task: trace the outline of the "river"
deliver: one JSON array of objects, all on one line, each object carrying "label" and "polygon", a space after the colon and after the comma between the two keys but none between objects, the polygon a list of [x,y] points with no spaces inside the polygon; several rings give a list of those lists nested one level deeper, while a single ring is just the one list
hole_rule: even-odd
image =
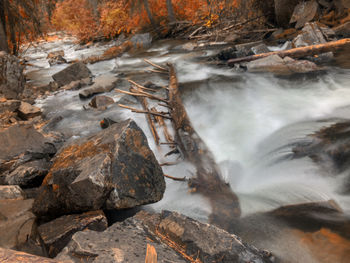
[{"label": "river", "polygon": [[[141,83],[148,80],[160,85],[165,85],[167,81],[165,77],[144,72],[151,68],[142,60],[146,58],[156,63],[173,62],[176,67],[185,106],[194,127],[213,153],[223,172],[225,179],[239,197],[242,209],[242,216],[248,216],[258,212],[265,212],[285,205],[332,200],[336,201],[346,214],[350,216],[350,197],[339,192],[343,179],[324,170],[307,157],[296,159],[292,158],[292,148],[295,143],[310,140],[307,136],[325,126],[334,123],[339,119],[348,119],[350,115],[350,69],[328,66],[326,70],[315,76],[306,75],[292,78],[276,77],[270,74],[252,74],[210,64],[204,61],[218,51],[209,49],[189,52],[183,47],[186,42],[176,41],[160,41],[145,50],[88,66],[95,76],[108,73],[131,78]],[[48,118],[59,116],[64,117],[56,128],[72,139],[99,131],[99,121],[106,117],[118,120],[133,118],[147,135],[149,143],[160,162],[177,161],[176,157],[164,158],[167,147],[156,147],[143,115],[131,113],[115,105],[105,111],[83,110],[88,101],[79,100],[78,91],[62,91],[37,100],[36,104],[41,107]],[[87,49],[78,49],[73,38],[66,38],[53,42],[43,42],[27,50],[24,56],[32,66],[26,68],[27,77],[33,85],[43,85],[51,81],[51,75],[66,67],[66,65],[49,66],[46,57],[48,52],[63,49],[67,60],[73,60],[100,54],[111,45],[95,45]],[[187,184],[167,179],[167,188],[163,200],[147,207],[156,210],[174,210],[206,222],[210,211],[210,206],[202,196],[189,193]],[[288,262],[320,262],[309,255],[302,245],[294,245],[293,238],[285,236],[270,242],[261,243]],[[191,166],[182,162],[176,165],[163,167],[164,173],[177,177],[190,176]],[[123,96],[113,91],[107,94],[117,102]],[[121,81],[119,88],[128,87],[126,81]]]}]

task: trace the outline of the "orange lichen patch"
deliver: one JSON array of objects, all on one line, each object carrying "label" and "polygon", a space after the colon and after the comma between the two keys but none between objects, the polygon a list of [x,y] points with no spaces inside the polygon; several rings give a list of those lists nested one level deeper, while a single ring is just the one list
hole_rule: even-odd
[{"label": "orange lichen patch", "polygon": [[80,145],[76,144],[66,147],[63,151],[59,153],[50,171],[63,168],[67,168],[73,165],[83,159],[90,157],[92,157],[98,154],[103,152],[107,152],[110,150],[110,146],[106,144],[102,145],[97,145],[96,146],[95,141],[91,140],[92,141],[87,141],[87,142]]},{"label": "orange lichen patch", "polygon": [[186,252],[186,247],[176,243],[170,238],[165,235],[164,235],[157,230],[159,229],[156,229],[155,234],[165,242],[168,246],[172,248],[177,252],[185,259],[192,263],[202,263],[202,261],[198,258],[199,254],[199,252],[195,255],[188,255]]},{"label": "orange lichen patch", "polygon": [[307,233],[297,230],[292,231],[300,238],[301,243],[308,248],[315,258],[321,263],[327,263],[331,262],[344,263],[349,262],[350,254],[350,240],[346,239],[326,228],[322,228],[322,229],[316,232],[312,233]]},{"label": "orange lichen patch", "polygon": [[55,184],[53,184],[52,187],[53,191],[57,191],[59,189],[59,185]]}]

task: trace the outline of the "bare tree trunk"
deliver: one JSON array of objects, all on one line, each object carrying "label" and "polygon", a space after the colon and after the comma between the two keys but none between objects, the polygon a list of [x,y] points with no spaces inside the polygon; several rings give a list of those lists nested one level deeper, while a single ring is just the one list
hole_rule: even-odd
[{"label": "bare tree trunk", "polygon": [[166,0],[166,1],[168,16],[169,23],[172,24],[176,23],[176,20],[174,11],[171,0]]},{"label": "bare tree trunk", "polygon": [[153,28],[156,28],[156,24],[153,18],[153,16],[150,9],[149,5],[148,0],[143,0],[143,2],[145,9],[147,13],[147,15],[150,21]]},{"label": "bare tree trunk", "polygon": [[2,20],[0,16],[0,51],[4,51],[8,52],[9,51],[8,47],[7,38],[4,28],[4,22],[3,24]]}]

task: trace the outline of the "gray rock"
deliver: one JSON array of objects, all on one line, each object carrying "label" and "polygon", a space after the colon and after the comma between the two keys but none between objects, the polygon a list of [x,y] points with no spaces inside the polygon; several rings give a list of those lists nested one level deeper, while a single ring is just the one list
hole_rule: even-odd
[{"label": "gray rock", "polygon": [[221,262],[271,262],[264,253],[251,246],[244,244],[237,236],[230,234],[223,230],[211,225],[201,223],[177,213],[165,212],[161,214],[152,214],[142,211],[133,217],[128,219],[121,223],[117,223],[113,225],[105,231],[100,233],[89,231],[79,232],[74,235],[71,242],[63,250],[56,259],[61,260],[71,260],[78,263],[80,259],[85,260],[89,255],[92,262],[145,262],[146,250],[147,243],[154,246],[158,256],[158,262],[185,262],[199,260],[204,263]]},{"label": "gray rock", "polygon": [[111,98],[107,96],[96,96],[90,101],[89,106],[90,106],[97,109],[105,108],[109,105],[114,104],[114,100]]},{"label": "gray rock", "polygon": [[128,120],[121,123],[115,124],[95,135],[72,142],[61,149],[54,159],[53,165],[42,186],[41,192],[35,201],[34,212],[41,216],[54,216],[72,213],[76,213],[104,208],[111,209],[125,209],[159,201],[162,197],[165,189],[165,183],[162,171],[153,153],[149,148],[146,137],[134,121]]},{"label": "gray rock", "polygon": [[54,257],[68,244],[72,237],[76,232],[82,231],[87,229],[97,231],[103,231],[107,229],[108,225],[106,217],[102,211],[92,211],[87,213],[72,215],[63,216],[52,221],[39,226],[38,229],[38,233],[44,245],[47,252],[50,257]]},{"label": "gray rock", "polygon": [[267,46],[263,43],[261,44],[260,44],[251,48],[252,52],[255,54],[267,53],[270,52],[270,51]]},{"label": "gray rock", "polygon": [[81,80],[73,81],[70,83],[62,87],[62,89],[67,90],[78,90],[85,86],[93,84],[92,83],[92,79],[90,77]]},{"label": "gray rock", "polygon": [[7,100],[3,102],[0,102],[0,114],[6,112],[13,112],[17,111],[17,110],[21,104],[21,101],[17,100]]},{"label": "gray rock", "polygon": [[8,54],[2,51],[0,54],[0,94],[3,94],[5,98],[10,99],[18,99],[20,96],[24,89],[25,80],[23,72],[24,67],[20,64],[18,58],[14,56]]},{"label": "gray rock", "polygon": [[295,60],[291,58],[287,57],[283,59],[277,55],[272,55],[267,57],[252,61],[247,64],[247,68],[249,72],[268,72],[273,73],[279,75],[285,75],[297,73],[306,73],[316,71],[320,69],[312,62],[305,60]]},{"label": "gray rock", "polygon": [[39,116],[42,114],[41,109],[37,107],[25,102],[21,102],[21,104],[18,110],[18,115],[21,119],[26,120]]},{"label": "gray rock", "polygon": [[13,248],[17,246],[26,242],[27,238],[31,235],[33,228],[35,225],[35,217],[31,211],[33,203],[33,199],[28,199],[26,200],[0,200],[0,247],[7,248]]},{"label": "gray rock", "polygon": [[107,74],[99,76],[94,80],[94,84],[91,86],[82,90],[79,94],[79,97],[83,99],[89,98],[96,94],[112,91],[115,87],[116,83],[118,82],[118,78],[114,75],[110,74]]},{"label": "gray rock", "polygon": [[306,23],[311,21],[315,16],[317,12],[318,8],[318,3],[314,0],[310,1],[308,1],[299,3],[295,8],[293,14],[291,18],[290,23],[296,23],[295,28],[299,28],[303,27]]},{"label": "gray rock", "polygon": [[150,33],[145,33],[143,34],[136,34],[132,36],[130,40],[134,45],[134,47],[140,47],[147,48],[151,46],[153,39]]},{"label": "gray rock", "polygon": [[18,185],[24,188],[29,188],[36,187],[40,186],[44,178],[47,174],[52,164],[44,159],[36,160],[24,164],[18,167],[7,175],[5,179],[5,183],[11,185]]},{"label": "gray rock", "polygon": [[332,29],[334,30],[336,35],[339,37],[350,37],[350,21],[347,22],[338,26]]},{"label": "gray rock", "polygon": [[24,193],[20,187],[16,185],[0,185],[0,200],[9,199],[24,199]]},{"label": "gray rock", "polygon": [[321,44],[326,43],[326,41],[324,37],[322,32],[318,26],[317,23],[306,23],[302,30],[302,33],[297,36],[293,41],[294,46],[297,47],[303,47],[311,45]]},{"label": "gray rock", "polygon": [[91,71],[88,68],[84,63],[80,62],[79,62],[69,66],[63,70],[53,75],[52,78],[57,82],[59,86],[63,86],[68,84],[73,81],[79,80],[91,77],[92,75]]},{"label": "gray rock", "polygon": [[264,43],[261,41],[255,41],[257,42],[253,42],[241,44],[235,45],[236,50],[240,53],[244,54],[244,56],[252,55],[254,54],[251,49],[256,46],[257,46]]},{"label": "gray rock", "polygon": [[240,238],[221,229],[215,226],[198,222],[175,212],[163,212],[160,223],[157,227],[157,232],[171,240],[181,247],[185,248],[185,254],[190,255],[196,255],[203,263],[220,262],[271,262],[265,252],[259,250],[252,246],[243,243]]}]

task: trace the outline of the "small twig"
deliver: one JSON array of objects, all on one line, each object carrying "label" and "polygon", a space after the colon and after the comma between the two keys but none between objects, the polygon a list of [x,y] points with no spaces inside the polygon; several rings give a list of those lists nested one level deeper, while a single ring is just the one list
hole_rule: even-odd
[{"label": "small twig", "polygon": [[155,73],[163,74],[167,74],[169,73],[159,70],[151,69],[148,71]]},{"label": "small twig", "polygon": [[186,177],[180,178],[175,177],[164,174],[164,177],[171,179],[175,181],[181,181],[186,182],[187,180],[187,178]]},{"label": "small twig", "polygon": [[158,69],[163,71],[168,72],[168,70],[167,69],[156,64],[148,60],[149,59],[144,59],[145,62]]},{"label": "small twig", "polygon": [[[146,92],[139,89],[137,90],[139,94],[141,94],[145,95],[145,96],[155,100],[158,100],[163,102],[168,103],[168,101],[164,99],[154,95]],[[130,89],[131,91],[134,89]]]},{"label": "small twig", "polygon": [[147,90],[150,91],[155,92],[158,91],[150,88],[147,88],[129,79],[128,82],[143,90]]}]

